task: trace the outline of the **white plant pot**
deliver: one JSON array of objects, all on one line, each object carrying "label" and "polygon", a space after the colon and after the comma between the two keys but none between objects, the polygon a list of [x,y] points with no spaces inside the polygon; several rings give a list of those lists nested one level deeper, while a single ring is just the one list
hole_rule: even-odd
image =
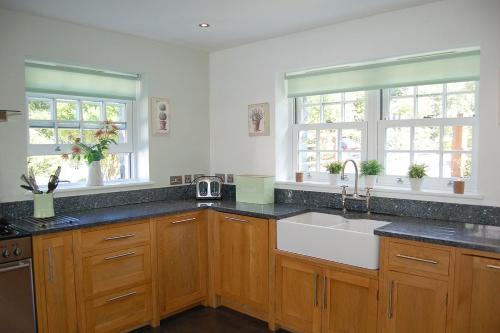
[{"label": "white plant pot", "polygon": [[365,175],[364,178],[365,187],[368,188],[374,188],[377,179],[377,175]]},{"label": "white plant pot", "polygon": [[423,179],[421,178],[409,178],[411,190],[414,191],[420,191],[422,187]]},{"label": "white plant pot", "polygon": [[329,174],[329,183],[332,185],[336,186],[338,182],[339,176],[339,174]]},{"label": "white plant pot", "polygon": [[89,164],[88,167],[87,186],[103,186],[103,176],[101,168],[101,164],[100,161],[94,161]]}]

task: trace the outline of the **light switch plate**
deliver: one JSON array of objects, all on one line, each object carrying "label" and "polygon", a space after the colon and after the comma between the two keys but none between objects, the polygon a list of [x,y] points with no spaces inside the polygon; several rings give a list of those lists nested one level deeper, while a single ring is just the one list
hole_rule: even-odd
[{"label": "light switch plate", "polygon": [[234,174],[227,174],[227,183],[234,183]]},{"label": "light switch plate", "polygon": [[184,175],[184,183],[187,184],[191,184],[192,180],[192,176],[190,175]]}]

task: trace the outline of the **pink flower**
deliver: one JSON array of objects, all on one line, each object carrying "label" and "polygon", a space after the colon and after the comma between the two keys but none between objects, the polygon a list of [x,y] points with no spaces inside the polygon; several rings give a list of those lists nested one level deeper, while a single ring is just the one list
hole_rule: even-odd
[{"label": "pink flower", "polygon": [[62,154],[62,159],[64,160],[68,160],[69,159],[69,155],[67,153],[63,153],[65,154]]},{"label": "pink flower", "polygon": [[81,148],[77,146],[73,146],[75,147],[72,147],[72,153],[75,154],[80,154],[81,152]]}]

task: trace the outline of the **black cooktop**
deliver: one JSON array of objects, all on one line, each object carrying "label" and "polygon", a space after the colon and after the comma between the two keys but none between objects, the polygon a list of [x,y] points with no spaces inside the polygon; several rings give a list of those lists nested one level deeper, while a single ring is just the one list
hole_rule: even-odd
[{"label": "black cooktop", "polygon": [[14,238],[27,236],[31,235],[27,232],[16,228],[11,224],[4,218],[0,217],[0,240]]}]

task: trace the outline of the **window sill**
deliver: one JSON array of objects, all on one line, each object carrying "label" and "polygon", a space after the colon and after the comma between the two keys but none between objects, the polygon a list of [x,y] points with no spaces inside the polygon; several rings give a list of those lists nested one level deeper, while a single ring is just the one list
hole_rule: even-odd
[{"label": "window sill", "polygon": [[[372,195],[376,196],[394,198],[404,199],[423,200],[443,202],[477,204],[482,204],[481,200],[484,198],[481,194],[473,192],[467,192],[464,194],[456,194],[448,191],[429,189],[425,189],[421,191],[413,191],[410,189],[377,185],[372,191]],[[324,182],[319,182],[307,181],[300,183],[292,181],[276,181],[275,184],[276,188],[285,189],[324,192],[337,193],[341,193],[341,185],[336,185],[334,186]],[[362,195],[365,189],[363,186],[359,186],[359,191]],[[345,184],[349,186],[349,190],[352,191],[353,185],[349,184]]]},{"label": "window sill", "polygon": [[[89,194],[106,193],[108,192],[123,191],[137,187],[147,187],[154,184],[154,182],[143,180],[127,180],[129,181],[112,182],[106,183],[102,186],[88,186],[82,183],[78,184],[62,184],[57,188],[55,192],[55,196],[65,196],[77,194],[82,193]],[[42,186],[40,189],[43,191],[46,191],[46,187]],[[33,194],[27,191],[26,194],[28,196],[32,196]]]}]

